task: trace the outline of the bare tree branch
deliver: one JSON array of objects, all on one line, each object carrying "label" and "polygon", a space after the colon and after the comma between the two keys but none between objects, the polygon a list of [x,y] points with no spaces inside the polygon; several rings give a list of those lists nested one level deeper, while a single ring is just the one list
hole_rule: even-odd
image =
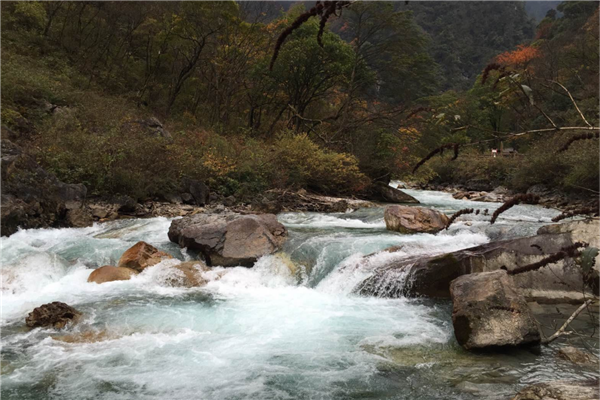
[{"label": "bare tree branch", "polygon": [[549,337],[543,340],[542,343],[546,345],[550,343],[560,337],[566,335],[570,334],[572,332],[565,332],[565,330],[572,321],[586,308],[595,301],[590,299],[584,302],[567,320],[558,330],[558,331]]},{"label": "bare tree branch", "polygon": [[591,128],[592,126],[587,120],[579,108],[573,97],[570,92],[565,86],[560,83],[556,81],[550,81],[550,82],[560,86],[568,95],[579,114],[582,119],[585,123],[587,125]]}]

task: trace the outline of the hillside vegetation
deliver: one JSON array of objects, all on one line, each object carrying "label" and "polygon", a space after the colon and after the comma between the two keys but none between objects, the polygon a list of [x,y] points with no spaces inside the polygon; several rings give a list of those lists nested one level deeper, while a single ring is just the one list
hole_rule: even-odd
[{"label": "hillside vegetation", "polygon": [[[420,3],[403,8],[391,2],[355,2],[325,28],[322,48],[317,41],[319,21],[312,18],[288,37],[272,70],[268,67],[277,38],[305,9],[299,4],[273,19],[266,3],[202,2],[2,2],[2,136],[23,146],[42,166],[67,183],[84,183],[92,195],[126,194],[139,199],[169,194],[185,176],[203,181],[221,195],[247,199],[270,188],[305,189],[326,194],[361,195],[375,181],[396,178],[425,181],[462,182],[485,179],[520,190],[540,182],[570,190],[597,189],[598,173],[597,140],[574,142],[569,151],[554,154],[576,131],[524,136],[518,140],[503,140],[504,147],[514,147],[524,156],[498,160],[487,157],[492,141],[462,149],[456,162],[437,157],[413,175],[411,171],[416,162],[434,148],[446,143],[472,144],[508,133],[549,126],[540,108],[559,126],[585,126],[567,93],[554,81],[566,86],[590,124],[598,126],[598,12],[596,3],[562,3],[560,19],[551,12],[538,24],[535,41],[528,42],[528,21],[520,4],[496,3],[494,16],[504,15],[503,20],[484,24],[474,5],[445,4],[443,9]],[[470,15],[471,27],[453,31],[453,38],[436,28],[454,15]],[[491,70],[487,79],[458,75],[467,70],[474,74],[493,61],[503,68]],[[513,87],[528,87],[532,97],[528,100]],[[458,53],[452,50],[455,43],[462,43]],[[490,23],[499,29],[485,31]]]}]

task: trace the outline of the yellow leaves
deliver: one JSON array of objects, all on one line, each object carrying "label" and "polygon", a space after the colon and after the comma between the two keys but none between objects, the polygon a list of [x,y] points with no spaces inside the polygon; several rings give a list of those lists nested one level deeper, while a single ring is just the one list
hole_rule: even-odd
[{"label": "yellow leaves", "polygon": [[227,175],[235,170],[235,162],[226,156],[221,157],[213,153],[214,150],[210,150],[209,152],[204,155],[202,165],[215,177],[222,177]]},{"label": "yellow leaves", "polygon": [[417,138],[421,136],[421,133],[414,127],[403,127],[398,129],[398,132],[401,136],[409,138]]}]

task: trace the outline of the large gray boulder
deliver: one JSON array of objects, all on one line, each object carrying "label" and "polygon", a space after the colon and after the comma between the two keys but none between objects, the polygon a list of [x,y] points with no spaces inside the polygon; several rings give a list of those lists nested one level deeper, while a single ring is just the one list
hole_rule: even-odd
[{"label": "large gray boulder", "polygon": [[573,381],[553,381],[531,385],[521,390],[512,400],[596,400],[600,399],[598,387],[599,382],[598,379],[589,379],[591,380]]},{"label": "large gray boulder", "polygon": [[398,189],[390,186],[383,182],[378,182],[374,184],[375,198],[381,201],[392,203],[413,203],[417,204],[420,203],[417,199]]},{"label": "large gray boulder", "polygon": [[524,297],[519,293],[510,276],[504,271],[495,271],[465,275],[452,281],[450,288],[453,305],[452,319],[456,338],[459,344],[468,349],[481,349],[491,347],[539,344],[541,340],[541,335],[537,323],[530,310]]},{"label": "large gray boulder", "polygon": [[[359,294],[386,297],[414,297],[423,296],[437,298],[449,298],[450,282],[460,276],[471,273],[492,271],[503,269],[509,270],[539,261],[550,254],[555,253],[577,241],[584,241],[596,246],[598,227],[598,221],[579,222],[547,226],[539,230],[539,234],[535,236],[494,242],[442,255],[395,258],[391,257],[384,265],[378,267],[371,276],[361,283],[355,290]],[[528,300],[540,303],[569,303],[580,304],[584,301],[581,289],[584,285],[584,277],[581,270],[573,260],[567,259],[546,266],[538,270],[514,275],[515,285]]]},{"label": "large gray boulder", "polygon": [[278,251],[287,239],[287,229],[277,221],[276,216],[272,214],[250,215],[245,215],[234,213],[226,214],[200,214],[175,220],[171,224],[168,235],[171,241],[181,246],[200,251],[209,266],[244,266],[251,267],[259,257]]},{"label": "large gray boulder", "polygon": [[443,213],[432,209],[421,207],[411,207],[407,206],[393,205],[386,208],[384,214],[386,229],[402,233],[435,233],[445,228],[449,218]]}]

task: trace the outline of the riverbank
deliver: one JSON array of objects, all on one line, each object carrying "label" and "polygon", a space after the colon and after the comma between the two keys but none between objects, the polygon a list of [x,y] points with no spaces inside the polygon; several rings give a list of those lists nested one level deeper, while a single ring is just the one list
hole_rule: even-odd
[{"label": "riverbank", "polygon": [[[475,183],[471,185],[451,184],[416,184],[408,182],[392,181],[392,186],[398,185],[414,189],[440,191],[453,194],[454,198],[487,202],[503,202],[517,193],[501,186],[493,188],[486,186],[482,186]],[[562,211],[568,211],[581,208],[598,208],[599,194],[591,192],[581,192],[577,193],[573,192],[565,192],[548,188],[543,185],[536,185],[529,188],[526,192],[540,196],[540,200],[539,204],[545,207],[558,209]]]}]

